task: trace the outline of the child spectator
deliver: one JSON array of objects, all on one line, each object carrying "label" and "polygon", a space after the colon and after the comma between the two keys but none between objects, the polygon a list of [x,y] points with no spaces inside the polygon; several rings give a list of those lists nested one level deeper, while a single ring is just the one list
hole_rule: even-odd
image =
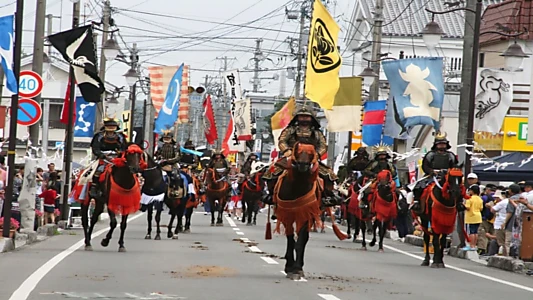
[{"label": "child spectator", "polygon": [[469,236],[470,241],[470,245],[465,246],[462,250],[471,251],[477,251],[478,230],[480,225],[482,222],[482,216],[481,212],[483,209],[483,201],[479,195],[480,193],[480,187],[477,185],[472,185],[469,189],[470,199],[467,199],[465,203],[466,210],[465,217],[465,223],[467,226],[467,233]]},{"label": "child spectator", "polygon": [[55,202],[58,195],[55,189],[49,187],[45,185],[43,185],[43,192],[37,197],[45,199],[44,200],[44,222],[45,226],[48,222],[49,217],[50,218],[52,224],[55,223],[55,217],[54,213],[55,209]]}]

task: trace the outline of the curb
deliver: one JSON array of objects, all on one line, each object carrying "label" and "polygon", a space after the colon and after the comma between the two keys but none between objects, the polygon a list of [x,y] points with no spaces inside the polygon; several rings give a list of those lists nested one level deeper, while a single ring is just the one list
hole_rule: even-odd
[{"label": "curb", "polygon": [[26,245],[28,245],[45,240],[46,239],[51,236],[54,236],[58,230],[58,226],[54,224],[47,224],[47,225],[40,227],[37,232],[33,231],[29,231],[21,230],[21,232],[17,232],[14,239],[8,238],[4,238],[0,239],[0,253],[12,251],[20,248]]}]

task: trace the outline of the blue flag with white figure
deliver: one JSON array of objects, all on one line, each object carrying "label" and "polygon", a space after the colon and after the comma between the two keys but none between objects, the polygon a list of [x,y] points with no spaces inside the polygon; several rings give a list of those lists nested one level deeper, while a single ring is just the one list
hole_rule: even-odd
[{"label": "blue flag with white figure", "polygon": [[167,130],[173,126],[176,121],[178,117],[179,102],[181,93],[181,89],[183,70],[184,64],[181,65],[176,72],[170,82],[164,102],[161,108],[155,121],[154,132],[160,134],[163,130]]},{"label": "blue flag with white figure", "polygon": [[3,68],[6,79],[6,86],[9,91],[13,94],[18,93],[18,85],[13,69],[14,40],[14,15],[9,15],[7,16],[0,17],[0,55],[1,67]]},{"label": "blue flag with white figure", "polygon": [[427,125],[439,130],[440,126],[440,118],[444,95],[443,60],[441,57],[430,57],[426,58],[416,58],[395,60],[382,62],[382,66],[390,85],[390,96],[394,99],[394,103],[397,110],[399,121],[408,129],[418,125]]},{"label": "blue flag with white figure", "polygon": [[94,127],[96,119],[96,103],[92,102],[86,102],[84,98],[80,96],[75,98],[76,110],[76,117],[74,125],[74,137],[92,137],[94,133]]}]

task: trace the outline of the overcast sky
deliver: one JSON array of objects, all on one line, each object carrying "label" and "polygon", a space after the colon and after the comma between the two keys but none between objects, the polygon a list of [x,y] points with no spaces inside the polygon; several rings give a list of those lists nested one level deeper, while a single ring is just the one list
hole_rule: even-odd
[{"label": "overcast sky", "polygon": [[[273,61],[266,60],[261,63],[262,68],[279,69],[297,65],[290,53],[290,48],[284,40],[288,37],[297,37],[298,21],[286,19],[285,8],[298,9],[300,1],[274,0],[111,0],[111,6],[116,9],[112,14],[122,38],[117,39],[123,50],[127,53],[126,44],[129,48],[135,41],[140,51],[140,60],[144,68],[154,64],[161,65],[178,65],[183,62],[191,66],[191,79],[194,86],[204,81],[205,75],[216,76],[223,65],[223,61],[217,58],[227,56],[230,69],[239,69],[243,71],[253,68],[253,51],[257,38],[263,38],[262,48],[265,56]],[[72,4],[71,0],[47,0],[47,13],[58,17],[53,20],[53,33],[71,28]],[[343,38],[348,28],[355,0],[329,0],[328,8],[341,27],[339,45],[344,49]],[[33,37],[36,0],[25,0],[24,19],[23,48],[26,53],[32,53]],[[122,75],[129,69],[124,63],[116,62],[108,62],[106,80],[118,86],[127,85]],[[82,20],[100,20],[102,13],[102,0],[82,0]],[[15,0],[0,0],[0,15],[15,13]],[[261,90],[267,90],[269,94],[279,94],[279,81],[263,80]],[[253,73],[247,72],[241,74],[242,88],[251,90],[252,86],[249,81]],[[350,75],[350,51],[345,51],[345,63],[341,75]],[[290,94],[294,87],[294,81],[286,80],[286,95]],[[272,77],[276,71],[263,71],[260,77]],[[226,23],[236,25],[245,24],[250,27],[230,26],[219,23]]]}]

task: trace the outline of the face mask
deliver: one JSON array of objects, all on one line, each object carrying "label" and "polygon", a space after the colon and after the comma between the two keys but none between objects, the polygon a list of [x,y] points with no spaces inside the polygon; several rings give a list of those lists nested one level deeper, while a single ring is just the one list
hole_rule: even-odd
[{"label": "face mask", "polygon": [[309,126],[311,125],[311,121],[298,121],[298,124],[302,126]]}]

